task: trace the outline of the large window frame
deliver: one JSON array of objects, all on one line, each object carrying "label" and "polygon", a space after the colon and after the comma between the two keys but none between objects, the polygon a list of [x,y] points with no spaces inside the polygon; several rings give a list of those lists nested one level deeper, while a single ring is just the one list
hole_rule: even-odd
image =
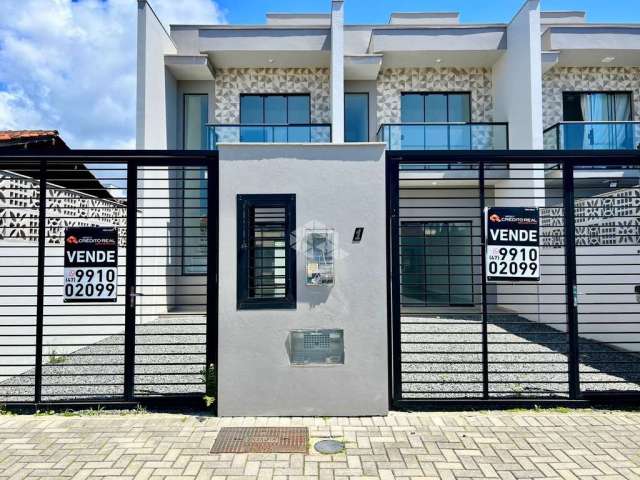
[{"label": "large window frame", "polygon": [[[588,90],[582,91],[572,90],[562,91],[562,115],[563,121],[572,121],[570,120],[566,120],[566,107],[567,97],[571,95],[593,95],[600,94],[612,96],[614,103],[614,111],[615,109],[615,95],[625,95],[629,97],[629,120],[610,120],[613,121],[632,121],[634,117],[634,92],[631,90],[612,90],[608,91],[604,90]],[[583,118],[582,122],[595,122],[591,120],[587,120]]]},{"label": "large window frame", "polygon": [[[240,125],[243,125],[242,110],[242,102],[243,98],[252,97],[258,97],[262,99],[262,122],[258,122],[257,125],[307,125],[311,123],[311,98],[310,93],[240,93],[239,113]],[[264,106],[265,99],[269,97],[279,97],[281,96],[286,98],[286,106],[285,110],[287,117],[287,121],[284,123],[279,123],[273,124],[265,121],[266,110]],[[309,100],[309,114],[306,122],[289,122],[289,114],[288,101],[290,97],[307,97]],[[249,123],[246,125],[255,125],[255,123]]]},{"label": "large window frame", "polygon": [[[345,142],[368,142],[370,138],[370,98],[368,92],[345,92],[344,97],[344,120]],[[347,139],[347,97],[351,95],[356,96],[366,96],[366,113],[365,136],[365,140],[351,140]]]},{"label": "large window frame", "polygon": [[[296,273],[296,242],[295,238],[296,222],[296,194],[238,194],[237,199],[237,310],[266,309],[293,309],[297,308]],[[284,295],[268,298],[252,295],[250,290],[264,287],[251,284],[252,279],[256,279],[255,269],[264,269],[263,265],[256,267],[255,258],[254,232],[254,216],[256,209],[284,209],[284,225],[281,240],[284,245],[278,249],[284,252],[284,267],[276,267],[284,269]]]},{"label": "large window frame", "polygon": [[[461,123],[458,121],[450,121],[450,110],[449,108],[450,96],[455,95],[467,95],[468,99],[467,104],[469,115],[469,119],[462,123],[472,123],[472,91],[408,91],[404,92],[401,92],[401,108],[402,106],[402,97],[410,95],[419,95],[423,97],[423,102],[424,106],[423,113],[423,120],[420,122],[414,122],[401,120],[402,123]],[[447,113],[447,120],[440,122],[430,122],[426,120],[427,116],[427,110],[426,105],[427,97],[431,95],[445,95],[447,103],[446,109]],[[402,108],[401,110],[401,118],[402,116]]]}]

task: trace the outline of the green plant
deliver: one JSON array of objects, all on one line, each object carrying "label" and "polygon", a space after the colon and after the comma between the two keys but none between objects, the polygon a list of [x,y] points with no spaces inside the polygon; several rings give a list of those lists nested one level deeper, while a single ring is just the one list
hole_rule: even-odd
[{"label": "green plant", "polygon": [[47,363],[50,364],[61,364],[65,362],[66,361],[66,357],[62,355],[58,355],[56,350],[55,349],[51,349],[50,354],[49,352]]},{"label": "green plant", "polygon": [[214,404],[216,399],[215,395],[217,383],[217,376],[214,364],[209,364],[200,371],[201,380],[205,386],[205,395],[203,396],[203,400],[207,408],[211,408]]},{"label": "green plant", "polygon": [[0,404],[0,416],[8,416],[13,415],[13,412],[12,412],[6,408],[6,406],[2,404]]}]

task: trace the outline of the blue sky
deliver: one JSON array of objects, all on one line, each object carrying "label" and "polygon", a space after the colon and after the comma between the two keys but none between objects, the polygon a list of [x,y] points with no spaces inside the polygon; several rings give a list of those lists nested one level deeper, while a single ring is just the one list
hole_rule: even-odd
[{"label": "blue sky", "polygon": [[[390,11],[459,11],[463,22],[505,23],[509,21],[525,0],[345,0],[345,9],[346,21],[350,23],[386,23]],[[328,8],[329,0],[219,0],[218,3],[225,12],[227,20],[231,23],[263,23],[265,12],[325,12]],[[640,22],[640,2],[636,0],[544,0],[542,4],[542,10],[586,10],[590,22]]]}]

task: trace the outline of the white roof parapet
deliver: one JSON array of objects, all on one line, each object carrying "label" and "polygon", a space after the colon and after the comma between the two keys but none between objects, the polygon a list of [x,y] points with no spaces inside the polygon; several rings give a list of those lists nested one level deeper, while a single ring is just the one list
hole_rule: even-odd
[{"label": "white roof parapet", "polygon": [[548,25],[577,24],[582,24],[586,23],[586,11],[543,11],[540,15],[542,24]]},{"label": "white roof parapet", "polygon": [[393,25],[419,25],[423,26],[436,25],[456,25],[460,24],[460,16],[459,12],[393,12],[390,16],[388,24]]},{"label": "white roof parapet", "polygon": [[321,26],[328,27],[331,23],[331,15],[323,13],[266,13],[266,24],[273,26]]}]

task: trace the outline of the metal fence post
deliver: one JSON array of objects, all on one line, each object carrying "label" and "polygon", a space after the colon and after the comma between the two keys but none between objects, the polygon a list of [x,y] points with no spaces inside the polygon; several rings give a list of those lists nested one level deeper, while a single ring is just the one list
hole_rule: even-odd
[{"label": "metal fence post", "polygon": [[481,274],[482,290],[482,367],[483,399],[489,399],[489,381],[488,332],[487,294],[486,269],[486,256],[485,252],[486,240],[486,226],[484,221],[485,199],[485,164],[484,160],[479,160],[479,193],[480,213],[481,235],[481,266],[482,270]]},{"label": "metal fence post", "polygon": [[46,217],[47,163],[45,158],[41,158],[39,168],[40,173],[39,190],[39,207],[38,230],[37,262],[36,325],[35,365],[34,392],[34,400],[36,404],[40,403],[42,398],[42,370],[43,338],[44,296],[45,253],[46,243]]},{"label": "metal fence post", "polygon": [[137,163],[132,159],[127,159],[127,205],[126,236],[127,240],[126,249],[126,272],[125,291],[126,298],[124,340],[124,399],[131,402],[134,398],[135,352],[135,320],[136,298],[136,266],[137,224]]},{"label": "metal fence post", "polygon": [[576,264],[575,229],[574,190],[573,164],[566,158],[563,163],[563,186],[564,208],[565,265],[566,277],[565,285],[567,314],[567,329],[569,344],[568,371],[569,389],[569,395],[571,399],[577,399],[580,395],[579,360],[579,343],[578,318]]},{"label": "metal fence post", "polygon": [[[218,173],[219,164],[214,156],[208,156],[206,165],[207,171],[207,275],[206,298],[206,368],[213,364],[217,375],[218,361],[218,227],[219,206],[218,187]],[[217,390],[213,395],[218,398]]]}]

